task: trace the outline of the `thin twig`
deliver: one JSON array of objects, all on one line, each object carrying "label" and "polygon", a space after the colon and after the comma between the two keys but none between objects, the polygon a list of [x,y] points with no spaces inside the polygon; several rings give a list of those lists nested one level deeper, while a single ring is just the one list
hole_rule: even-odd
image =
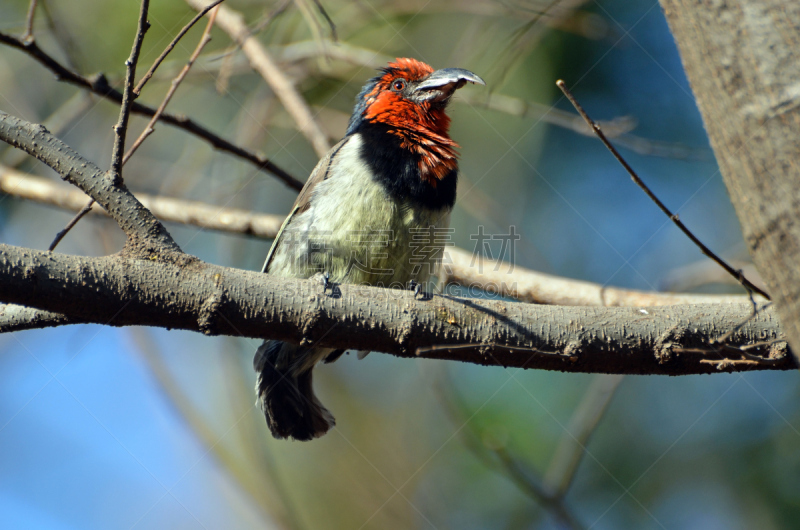
[{"label": "thin twig", "polygon": [[336,26],[322,4],[319,0],[314,0],[314,2],[322,16],[323,16],[328,24],[331,31],[331,40],[334,42],[338,42],[338,38]]},{"label": "thin twig", "polygon": [[145,85],[153,75],[155,71],[174,48],[178,42],[194,25],[200,19],[213,8],[225,0],[216,0],[199,12],[196,15],[191,21],[184,26],[154,62],[150,68],[140,80],[134,89],[134,93],[138,96]]},{"label": "thin twig", "polygon": [[439,352],[454,350],[474,349],[483,350],[501,349],[513,351],[518,351],[536,353],[541,355],[554,356],[570,357],[570,355],[559,352],[546,352],[533,347],[504,345],[492,342],[490,343],[472,344],[468,343],[463,344],[443,345],[434,345],[417,348],[415,356],[423,356],[428,353]]},{"label": "thin twig", "polygon": [[31,0],[29,6],[26,18],[26,27],[25,31],[22,36],[23,40],[33,40],[33,27],[34,21],[38,0]]},{"label": "thin twig", "polygon": [[84,216],[90,212],[95,203],[95,199],[90,199],[87,203],[67,224],[62,230],[57,233],[54,239],[48,248],[51,253],[66,235]]},{"label": "thin twig", "polygon": [[[219,66],[219,73],[215,85],[217,92],[222,94],[227,92],[230,78],[233,72],[233,64],[235,56],[235,52],[239,50],[240,46],[238,42],[234,42],[222,55],[222,60]],[[275,7],[254,26],[249,32],[251,36],[259,33],[269,26],[273,20],[282,14],[290,5],[292,0],[282,0],[282,2]]]},{"label": "thin twig", "polygon": [[[284,107],[296,122],[299,130],[307,139],[319,157],[324,157],[330,148],[327,136],[316,121],[307,103],[263,45],[255,38],[250,33],[241,14],[225,5],[220,5],[217,20],[217,26],[229,35],[232,40],[241,46],[243,52],[247,57],[253,69],[259,73],[269,85]],[[203,0],[186,0],[189,5],[198,10],[204,8]]]},{"label": "thin twig", "polygon": [[769,300],[771,299],[769,295],[744,277],[741,271],[737,271],[714,253],[695,236],[680,220],[678,215],[671,212],[649,188],[607,139],[599,126],[589,116],[566,86],[563,80],[559,80],[555,83],[562,91],[576,109],[586,121],[598,137],[617,160],[626,170],[634,181],[676,225],[704,254],[717,263],[739,282],[745,289],[756,293]]},{"label": "thin twig", "polygon": [[[487,95],[475,92],[465,92],[454,99],[454,103],[464,103],[474,107],[480,107],[520,117],[534,117],[544,122],[588,136],[595,134],[579,115],[534,102],[498,93]],[[638,121],[633,117],[621,116],[600,122],[606,136],[613,139],[617,145],[644,156],[696,160],[706,160],[711,157],[710,150],[693,148],[679,143],[662,142],[631,134]],[[341,54],[345,49],[332,48],[333,53]],[[287,51],[299,43],[286,46]],[[282,59],[286,56],[281,54]]]},{"label": "thin twig", "polygon": [[771,346],[775,344],[783,342],[784,343],[788,342],[784,339],[776,339],[776,340],[756,342],[748,345],[738,347],[739,350],[746,351],[751,349],[760,348],[767,346]]},{"label": "thin twig", "polygon": [[[256,24],[250,32],[251,36],[259,33],[268,27],[274,19],[281,15],[288,7],[291,4],[291,0],[284,0],[275,7],[261,20]],[[235,49],[239,49],[239,45],[235,42],[234,45]]]},{"label": "thin twig", "polygon": [[[136,33],[130,56],[126,61],[126,76],[119,116],[117,124],[113,127],[115,138],[111,158],[111,166],[109,172],[112,181],[118,183],[122,182],[123,153],[132,103],[138,94],[133,94],[133,86],[136,68],[144,36],[150,25],[147,20],[149,5],[149,0],[142,0]],[[52,252],[69,231],[90,211],[95,203],[94,199],[90,199],[87,203],[69,222],[62,230],[57,233],[48,250]]]},{"label": "thin twig", "polygon": [[[185,66],[172,82],[170,88],[157,109],[156,112],[140,135],[130,148],[123,158],[122,165],[126,163],[148,136],[154,132],[154,126],[164,111],[182,82],[198,57],[202,50],[211,39],[210,33],[213,26],[217,11],[215,9],[209,17],[209,20],[199,42]],[[215,5],[220,3],[223,0],[219,0]]]},{"label": "thin twig", "polygon": [[85,69],[87,61],[85,59],[75,38],[67,28],[63,24],[57,23],[56,18],[60,22],[63,18],[57,9],[54,13],[49,4],[50,0],[40,0],[38,6],[40,11],[44,16],[47,27],[50,31],[58,48],[64,56],[68,67],[77,70]]},{"label": "thin twig", "polygon": [[[248,161],[261,170],[271,173],[288,186],[298,191],[302,188],[303,183],[265,157],[245,149],[226,140],[185,116],[172,114],[164,112],[161,117],[161,121],[181,129],[206,141],[215,148],[224,151]],[[34,41],[26,42],[14,36],[0,32],[0,42],[25,52],[55,74],[57,80],[66,82],[88,90],[93,93],[118,103],[122,102],[122,94],[110,86],[106,78],[102,74],[94,76],[90,79],[80,75],[65,67],[44,51]],[[156,109],[133,101],[131,112],[151,117],[155,114]]]},{"label": "thin twig", "polygon": [[124,148],[132,102],[138,96],[134,92],[135,73],[144,36],[150,25],[147,19],[149,4],[149,0],[142,0],[137,29],[130,56],[125,62],[126,74],[118,123],[114,126],[115,140],[112,151],[110,172],[112,180],[116,182],[122,182],[122,169]]}]

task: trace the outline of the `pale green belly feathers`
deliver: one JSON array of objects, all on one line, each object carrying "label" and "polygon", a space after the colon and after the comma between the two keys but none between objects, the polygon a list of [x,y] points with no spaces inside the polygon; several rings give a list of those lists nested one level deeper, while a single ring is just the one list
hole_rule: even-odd
[{"label": "pale green belly feathers", "polygon": [[274,275],[307,278],[318,272],[327,272],[333,282],[365,284],[399,288],[407,285],[411,279],[423,284],[428,281],[442,255],[442,247],[448,239],[449,209],[435,211],[422,208],[395,204],[380,185],[372,179],[368,168],[357,155],[361,145],[361,138],[355,134],[341,149],[327,179],[319,183],[313,191],[311,206],[291,219],[284,230],[267,272]]}]

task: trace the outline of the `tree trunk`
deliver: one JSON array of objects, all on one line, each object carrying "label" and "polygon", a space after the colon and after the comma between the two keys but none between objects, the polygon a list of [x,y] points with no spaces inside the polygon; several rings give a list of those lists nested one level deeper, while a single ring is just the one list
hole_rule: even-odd
[{"label": "tree trunk", "polygon": [[660,0],[676,41],[724,180],[741,225],[744,237],[756,266],[774,302],[789,343],[795,353],[800,353],[800,215],[800,42],[800,1],[764,0],[714,1]]}]

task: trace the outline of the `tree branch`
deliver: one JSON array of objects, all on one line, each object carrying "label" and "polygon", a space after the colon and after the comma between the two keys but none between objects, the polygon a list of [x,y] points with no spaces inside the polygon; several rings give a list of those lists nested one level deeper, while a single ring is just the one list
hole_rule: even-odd
[{"label": "tree branch", "polygon": [[607,307],[611,306],[630,307],[642,307],[676,305],[680,304],[747,303],[749,299],[746,295],[720,295],[643,291],[621,288],[546,274],[501,261],[496,261],[474,255],[462,249],[450,247],[445,252],[441,273],[444,284],[451,283],[516,299],[523,302],[553,305]]},{"label": "tree branch", "polygon": [[594,432],[606,411],[617,388],[623,379],[622,375],[596,375],[586,391],[580,403],[574,412],[568,427],[563,432],[543,479],[543,488],[556,498],[563,498],[567,493],[582,459],[585,454],[589,439]]},{"label": "tree branch", "polygon": [[[750,304],[674,306],[644,310],[631,308],[552,307],[493,300],[467,300],[442,295],[420,301],[409,291],[340,284],[326,293],[316,281],[284,278],[212,265],[188,255],[166,262],[117,256],[94,258],[60,255],[0,244],[0,301],[61,313],[88,322],[114,326],[141,325],[277,340],[335,348],[380,351],[400,356],[457,360],[483,365],[510,366],[576,372],[678,375],[761,369],[794,369],[798,366],[783,345],[781,329],[770,309],[753,316]],[[746,321],[728,340],[729,348],[759,344],[747,353],[768,358],[766,363],[722,363],[718,346],[710,345],[708,338],[732,330]]]},{"label": "tree branch", "polygon": [[[214,23],[216,12],[213,12],[209,17],[208,22],[200,39],[189,59],[177,76],[173,79],[167,92],[157,110],[140,135],[124,156],[122,160],[123,165],[131,158],[138,148],[150,134],[154,132],[154,126],[164,112],[169,103],[203,49],[211,39],[210,33]],[[217,4],[223,0],[218,0],[213,6]],[[207,12],[204,9],[202,13]],[[139,84],[143,86],[144,82]],[[178,37],[173,41],[177,41]]]},{"label": "tree branch", "polygon": [[610,142],[605,135],[600,127],[586,112],[562,80],[558,80],[556,84],[562,91],[605,146],[629,174],[632,179],[670,220],[699,248],[702,253],[715,262],[734,278],[749,292],[755,293],[769,300],[769,295],[746,278],[741,271],[737,271],[712,251],[682,222],[677,214],[672,212],[652,191],[644,182]]},{"label": "tree branch", "polygon": [[213,8],[225,0],[215,0],[195,15],[178,33],[162,52],[138,83],[134,89],[134,94],[139,95],[144,86],[150,79],[169,53],[173,50],[177,43],[194,25],[200,19]]},{"label": "tree branch", "polygon": [[[159,220],[194,226],[206,229],[270,239],[275,237],[283,221],[283,217],[275,215],[261,214],[245,210],[221,207],[201,202],[137,193],[135,198]],[[41,203],[56,206],[70,211],[74,211],[84,206],[87,196],[79,190],[69,188],[45,178],[29,176],[19,171],[0,165],[0,192]],[[97,214],[108,214],[103,210],[91,210]]]},{"label": "tree branch", "polygon": [[115,137],[111,159],[110,177],[116,181],[121,181],[122,177],[123,154],[125,150],[125,144],[131,107],[138,94],[134,93],[135,74],[139,56],[145,33],[151,27],[147,19],[149,4],[149,0],[142,0],[137,29],[130,56],[125,62],[126,72],[122,99],[118,121],[114,127]]}]

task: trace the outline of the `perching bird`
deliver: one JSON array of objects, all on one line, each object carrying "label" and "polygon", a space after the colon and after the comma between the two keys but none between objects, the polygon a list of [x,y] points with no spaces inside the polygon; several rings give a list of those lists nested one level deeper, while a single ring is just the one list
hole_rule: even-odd
[{"label": "perching bird", "polygon": [[[468,82],[485,84],[481,78],[468,70],[451,68],[434,71],[428,64],[402,57],[381,70],[381,74],[369,80],[358,96],[345,137],[316,165],[268,253],[262,272],[286,277],[309,278],[321,272],[326,282],[363,284],[399,288],[414,282],[422,284],[429,280],[438,256],[430,247],[441,247],[443,238],[429,233],[448,228],[450,211],[455,203],[458,166],[456,144],[448,135],[450,121],[444,110],[454,92]],[[317,400],[312,388],[312,369],[318,361],[333,362],[344,351],[265,340],[254,357],[258,403],[266,416],[268,426],[274,437],[308,441],[322,435],[335,425],[334,416]]]}]

